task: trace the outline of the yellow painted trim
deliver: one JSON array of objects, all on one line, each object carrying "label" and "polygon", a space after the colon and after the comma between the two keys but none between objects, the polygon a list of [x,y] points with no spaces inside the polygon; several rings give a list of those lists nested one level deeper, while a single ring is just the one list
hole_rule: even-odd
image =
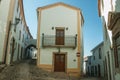
[{"label": "yellow painted trim", "polygon": [[67,75],[69,76],[73,76],[80,77],[79,74],[79,69],[75,68],[68,68],[67,71]]},{"label": "yellow painted trim", "polygon": [[[81,53],[81,46],[80,48],[81,44],[81,38],[80,34],[81,36],[80,30],[81,32],[81,27],[80,23],[81,21],[80,20],[81,16],[80,15],[80,11],[77,11],[77,22],[78,20],[77,24],[78,22],[77,27],[77,49],[78,53],[82,54]],[[78,68],[79,74],[79,76],[81,71],[79,70],[81,69],[80,66],[81,68],[80,63],[80,57],[77,57],[77,63],[78,61],[77,65],[78,63]]]},{"label": "yellow painted trim", "polygon": [[65,27],[55,27],[55,29],[65,29]]},{"label": "yellow painted trim", "polygon": [[24,8],[23,4],[23,0],[18,0],[18,5],[20,9],[20,13],[21,21],[23,22],[24,26],[23,26],[30,36],[32,39],[32,36],[30,32],[25,19]]},{"label": "yellow painted trim", "polygon": [[36,43],[38,51],[37,52],[37,58],[38,56],[37,61],[37,65],[41,64],[40,63],[40,29],[41,17],[41,11],[38,11],[38,27],[37,31],[38,29],[37,34],[37,45]]},{"label": "yellow painted trim", "polygon": [[75,10],[80,10],[80,9],[70,5],[62,3],[63,2],[59,2],[54,4],[53,4],[41,7],[38,8],[38,10],[41,9],[43,10],[51,8],[58,6],[63,6],[70,9]]},{"label": "yellow painted trim", "polygon": [[[13,16],[15,5],[15,0],[11,0],[10,2],[8,15],[7,18],[7,19],[6,32],[4,42],[3,54],[2,61],[4,61],[5,55],[6,54],[9,52],[7,50],[7,53],[5,53],[6,47],[9,47],[5,45],[7,45],[7,37],[9,37],[9,32],[8,34],[10,27],[10,22],[13,18]],[[6,59],[7,61],[7,56]]]},{"label": "yellow painted trim", "polygon": [[52,65],[48,64],[39,64],[38,67],[43,69],[44,70],[52,72]]}]

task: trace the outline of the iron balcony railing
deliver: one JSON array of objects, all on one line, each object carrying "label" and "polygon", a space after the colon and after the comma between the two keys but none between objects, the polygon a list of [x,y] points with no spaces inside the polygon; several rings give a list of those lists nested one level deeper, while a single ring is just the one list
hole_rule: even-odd
[{"label": "iron balcony railing", "polygon": [[72,48],[76,48],[77,44],[77,35],[73,36],[64,36],[64,44],[62,45],[58,45],[56,44],[56,40],[57,40],[55,35],[46,35],[42,34],[42,47],[61,47]]}]

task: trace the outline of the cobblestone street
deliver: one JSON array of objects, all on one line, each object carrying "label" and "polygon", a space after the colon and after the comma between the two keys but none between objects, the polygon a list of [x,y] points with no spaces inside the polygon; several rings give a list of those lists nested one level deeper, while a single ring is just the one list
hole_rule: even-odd
[{"label": "cobblestone street", "polygon": [[100,80],[96,78],[86,78],[78,79],[80,78],[71,77],[67,75],[64,73],[50,72],[48,72],[36,67],[32,61],[28,60],[20,62],[17,62],[11,65],[4,68],[0,74],[0,80]]},{"label": "cobblestone street", "polygon": [[[30,62],[32,61],[27,60],[26,61],[18,62],[4,68],[0,74],[0,80],[69,80],[70,76],[69,78],[65,73],[58,73],[48,72],[36,67],[33,63]],[[78,80],[80,79],[74,78],[72,76],[71,80]]]}]

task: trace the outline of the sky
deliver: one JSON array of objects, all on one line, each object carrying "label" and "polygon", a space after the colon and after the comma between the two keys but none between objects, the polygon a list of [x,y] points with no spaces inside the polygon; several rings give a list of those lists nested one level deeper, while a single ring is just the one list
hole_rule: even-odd
[{"label": "sky", "polygon": [[85,21],[83,26],[84,28],[83,27],[83,32],[84,48],[84,56],[87,56],[92,55],[90,51],[95,47],[101,42],[103,41],[103,32],[101,19],[98,15],[98,6],[97,1],[99,0],[23,0],[24,7],[24,11],[27,24],[29,27],[31,33],[34,39],[35,38],[36,40],[37,35],[36,37],[37,33],[37,13],[36,9],[39,7],[45,6],[51,4],[59,2],[62,2],[70,5],[81,9],[83,14],[84,20]]}]

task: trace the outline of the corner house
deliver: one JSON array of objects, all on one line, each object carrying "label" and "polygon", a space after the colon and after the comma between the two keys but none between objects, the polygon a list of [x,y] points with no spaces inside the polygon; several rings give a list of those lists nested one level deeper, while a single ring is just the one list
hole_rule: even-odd
[{"label": "corner house", "polygon": [[39,67],[48,71],[57,72],[65,72],[70,75],[75,76],[80,76],[83,69],[82,70],[83,53],[82,30],[83,27],[82,26],[84,22],[82,14],[80,10],[80,9],[77,8],[60,2],[54,4],[42,7],[39,7],[37,10],[38,25],[37,40],[37,54],[38,59],[37,60],[37,64]]}]

